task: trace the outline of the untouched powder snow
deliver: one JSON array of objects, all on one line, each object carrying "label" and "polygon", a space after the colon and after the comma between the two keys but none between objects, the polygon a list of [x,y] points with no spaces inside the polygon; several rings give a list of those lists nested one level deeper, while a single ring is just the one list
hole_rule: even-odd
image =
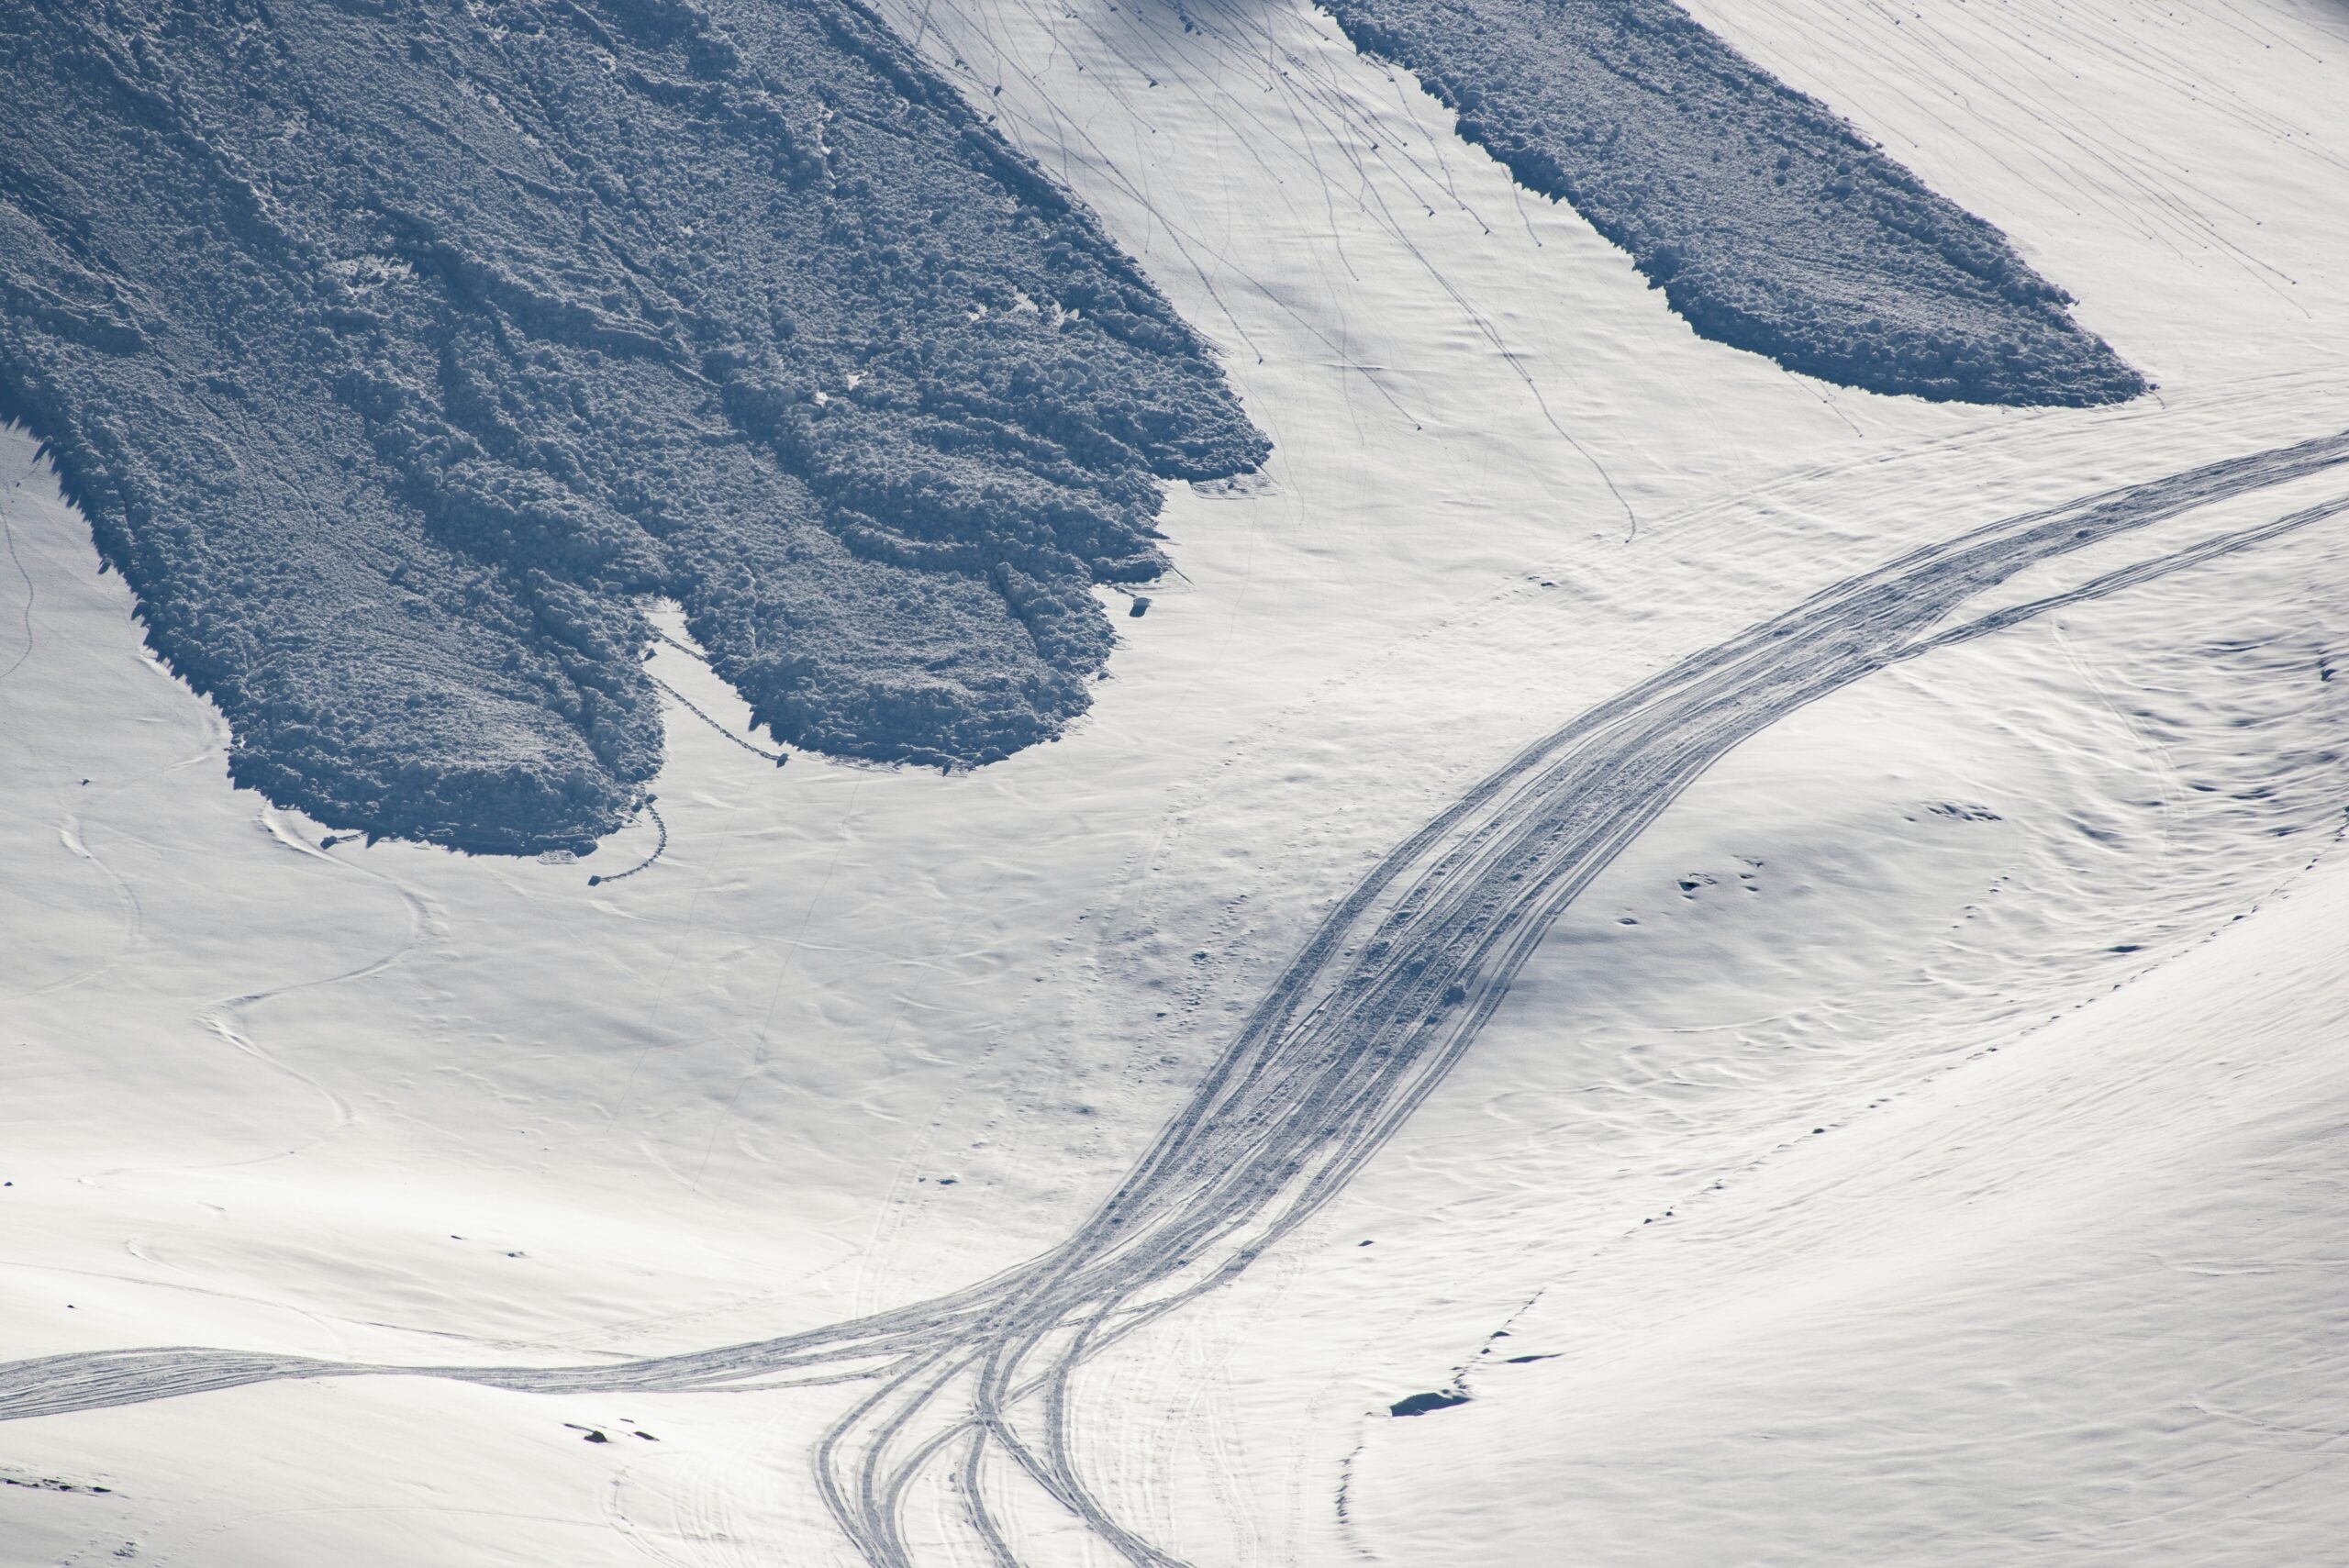
[{"label": "untouched powder snow", "polygon": [[[2056,278],[2099,280],[2082,312],[2163,384],[2161,397],[2103,409],[2003,412],[1837,391],[1698,339],[1610,244],[1452,136],[1448,114],[1307,10],[1159,11],[1005,3],[890,17],[1075,192],[1216,342],[1275,451],[1261,482],[1174,492],[1163,517],[1181,561],[1066,740],[960,778],[753,755],[741,701],[684,650],[660,643],[649,669],[719,725],[675,708],[658,802],[669,848],[643,874],[591,889],[587,868],[345,843],[219,782],[222,722],[140,658],[125,595],[19,439],[0,573],[0,851],[12,877],[4,1018],[17,1093],[0,1315],[17,1356],[180,1344],[380,1362],[567,1365],[746,1342],[952,1292],[1058,1242],[1106,1195],[1326,909],[1373,862],[1538,734],[1834,582],[2003,517],[2349,428],[2336,132],[2277,106],[2328,102],[2332,12],[2277,5],[2210,16],[2052,4],[2028,38],[1992,7],[1756,5],[1703,19],[1778,78],[1834,105]],[[2298,1396],[2239,1377],[2223,1344],[2254,1307],[2262,1361],[2330,1387],[2314,1116],[2337,1092],[2320,964],[2343,743],[2344,576],[2336,519],[1865,678],[1749,740],[1673,803],[1551,930],[1454,1073],[1339,1198],[1239,1278],[1084,1367],[1069,1388],[1078,1464],[1119,1521],[1186,1562],[1494,1562],[1787,1540],[1831,1562],[2020,1551],[2048,1472],[2066,1463],[2076,1562],[2201,1540],[2210,1560],[2321,1561],[2334,1540]],[[1,1425],[0,1557],[215,1564],[854,1562],[807,1469],[814,1443],[864,1390],[545,1395],[381,1378],[273,1385]],[[2340,499],[2316,473],[2051,561],[1960,610],[1978,617]],[[1028,1563],[1114,1562],[1047,1497],[1002,1474],[999,1527]],[[929,1489],[907,1527],[914,1562],[985,1561],[951,1493]],[[2209,1264],[2301,1267],[2255,1301],[2223,1281],[2146,1300],[2150,1283]],[[2263,1192],[2289,1220],[2271,1251],[2220,1243]],[[2291,997],[2262,1027],[2240,984],[2246,946]],[[2054,1336],[2125,1297],[2143,1343]],[[1798,1434],[1742,1400],[1743,1376],[1817,1419]],[[2185,1139],[2132,1136],[2210,1121],[2224,1194]],[[1396,1420],[1394,1404],[1459,1381],[1469,1402]],[[1951,55],[2001,72],[1995,95],[1951,81]],[[650,820],[612,841],[621,869],[654,848]],[[2021,1388],[2043,1415],[2010,1468]],[[1709,1533],[1669,1522],[1679,1477]]]}]

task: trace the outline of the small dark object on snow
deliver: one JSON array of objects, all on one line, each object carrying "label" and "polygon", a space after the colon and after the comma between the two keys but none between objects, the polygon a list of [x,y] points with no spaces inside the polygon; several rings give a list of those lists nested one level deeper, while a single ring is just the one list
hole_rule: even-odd
[{"label": "small dark object on snow", "polygon": [[1141,618],[1146,614],[1152,602],[1148,596],[1137,595],[1133,598],[1129,614],[1130,618]]},{"label": "small dark object on snow", "polygon": [[1467,1403],[1469,1399],[1466,1395],[1446,1392],[1427,1392],[1414,1395],[1390,1405],[1390,1414],[1397,1418],[1419,1416],[1430,1412]]}]

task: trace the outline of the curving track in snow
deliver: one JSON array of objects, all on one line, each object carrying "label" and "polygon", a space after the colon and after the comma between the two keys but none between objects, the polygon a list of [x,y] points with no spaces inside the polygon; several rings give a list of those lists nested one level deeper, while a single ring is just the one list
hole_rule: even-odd
[{"label": "curving track in snow", "polygon": [[2214,463],[1985,526],[1850,578],[1615,696],[1529,747],[1399,845],[1337,906],[1255,1008],[1204,1081],[1098,1208],[1055,1249],[987,1280],[935,1299],[785,1338],[628,1362],[576,1367],[395,1367],[195,1349],[88,1352],[0,1365],[0,1419],[92,1409],[272,1380],[371,1374],[428,1375],[527,1391],[718,1390],[868,1380],[872,1390],[832,1425],[814,1455],[818,1485],[838,1524],[875,1568],[910,1568],[924,1544],[908,1538],[908,1501],[941,1487],[974,1544],[999,1566],[1019,1562],[1005,1504],[1020,1488],[1039,1489],[1131,1563],[1176,1568],[1179,1561],[1120,1524],[1088,1485],[1074,1425],[1074,1375],[1099,1351],[1232,1278],[1336,1195],[1457,1062],[1557,915],[1677,796],[1732,748],[1785,717],[1884,667],[2349,511],[2348,495],[2095,577],[2071,589],[1951,624],[1954,611],[2025,568],[2171,517],[2349,464],[2349,432]]}]

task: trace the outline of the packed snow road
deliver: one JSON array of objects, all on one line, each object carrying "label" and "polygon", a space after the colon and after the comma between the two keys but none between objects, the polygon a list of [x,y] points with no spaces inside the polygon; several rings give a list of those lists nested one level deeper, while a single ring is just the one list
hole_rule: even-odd
[{"label": "packed snow road", "polygon": [[1104,1544],[1137,1564],[1178,1562],[1113,1518],[1086,1483],[1072,1379],[1090,1356],[1233,1277],[1334,1197],[1457,1062],[1553,920],[1678,795],[1742,740],[1876,670],[2349,511],[2345,495],[2089,578],[2070,589],[1951,620],[1963,605],[2031,566],[2200,508],[2323,473],[2349,461],[2346,433],[2217,462],[1987,525],[1848,579],[1604,702],[1519,754],[1397,847],[1338,905],[1261,1001],[1198,1087],[1100,1207],[1058,1247],[992,1278],[937,1299],[780,1339],[596,1367],[394,1367],[206,1350],[119,1351],[50,1357],[0,1367],[0,1418],[18,1418],[122,1405],[272,1380],[402,1373],[529,1391],[718,1390],[860,1380],[873,1385],[829,1430],[816,1452],[817,1484],[838,1523],[870,1563],[906,1568],[927,1551],[908,1531],[909,1502],[926,1493],[998,1564],[1021,1560],[1001,1520],[1011,1489],[1039,1486]]}]

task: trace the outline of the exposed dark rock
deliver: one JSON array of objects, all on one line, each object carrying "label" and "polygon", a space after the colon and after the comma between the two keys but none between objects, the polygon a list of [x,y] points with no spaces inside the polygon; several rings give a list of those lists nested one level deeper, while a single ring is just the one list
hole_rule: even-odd
[{"label": "exposed dark rock", "polygon": [[1636,264],[1700,336],[1768,356],[1792,370],[1875,392],[1994,404],[2088,405],[2124,400],[2146,390],[2144,380],[2067,315],[2068,295],[2036,274],[1995,228],[1933,193],[1822,105],[1776,80],[1667,0],[1322,0],[1359,49],[1410,69],[1458,117],[1460,135],[1491,152],[1525,187],[1573,206]]},{"label": "exposed dark rock", "polygon": [[42,436],[108,562],[131,583],[151,646],[230,718],[233,776],[335,827],[507,853],[587,846],[622,823],[659,762],[657,698],[640,664],[646,595],[679,598],[696,640],[778,739],[835,755],[963,767],[1049,739],[1083,709],[1113,638],[1092,585],[1152,578],[1161,480],[1234,474],[1266,451],[1197,339],[1095,225],[852,0],[28,0],[0,13],[0,408]]},{"label": "exposed dark rock", "polygon": [[1467,1395],[1449,1392],[1426,1392],[1408,1396],[1390,1406],[1390,1415],[1399,1418],[1418,1416],[1470,1402]]}]

